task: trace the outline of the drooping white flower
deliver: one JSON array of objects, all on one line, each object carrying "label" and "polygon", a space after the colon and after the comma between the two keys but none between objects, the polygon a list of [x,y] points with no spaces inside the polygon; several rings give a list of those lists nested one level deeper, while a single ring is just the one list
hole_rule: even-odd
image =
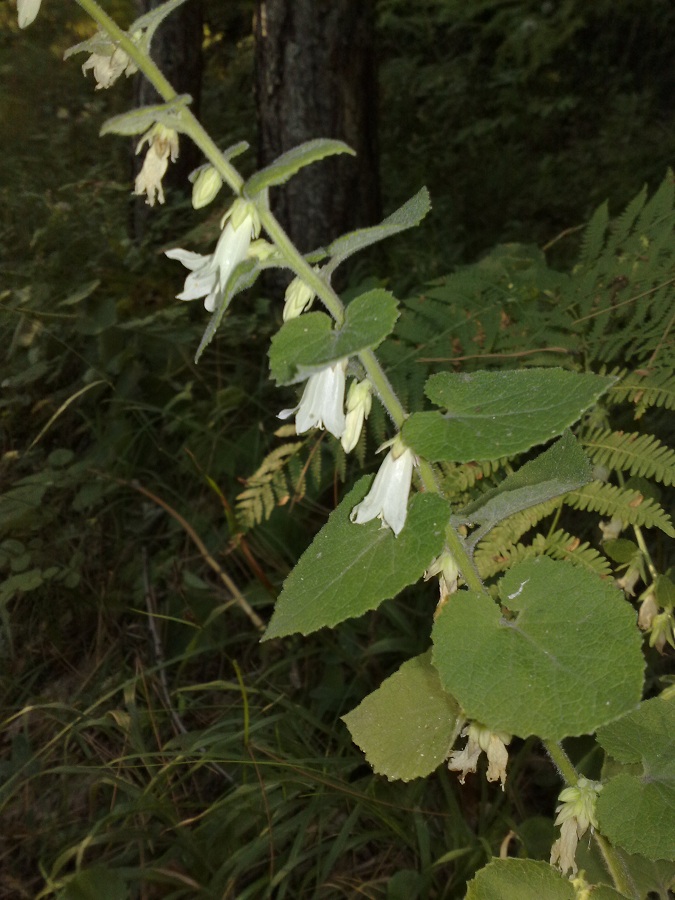
[{"label": "drooping white flower", "polygon": [[424,580],[427,581],[434,576],[438,576],[439,582],[439,600],[434,615],[434,620],[439,615],[449,596],[457,591],[460,572],[454,557],[446,546],[441,554],[432,562],[424,574]]},{"label": "drooping white flower", "polygon": [[342,436],[345,426],[344,402],[345,384],[345,376],[347,360],[343,359],[325,367],[309,378],[298,406],[292,409],[287,409],[279,413],[279,418],[285,419],[296,413],[296,432],[301,434],[313,428],[326,429],[338,439]]},{"label": "drooping white flower", "polygon": [[362,429],[364,421],[369,414],[372,406],[372,387],[370,382],[366,379],[360,382],[353,381],[350,387],[347,398],[347,411],[345,429],[341,441],[344,450],[347,454],[352,451],[358,442]]},{"label": "drooping white flower", "polygon": [[285,303],[283,313],[283,320],[287,321],[298,317],[305,311],[310,308],[316,295],[312,289],[297,275],[290,283],[287,288],[285,294]]},{"label": "drooping white flower", "polygon": [[85,75],[88,70],[92,68],[96,83],[96,90],[109,89],[123,73],[128,77],[138,71],[136,65],[121,48],[115,47],[110,54],[93,52],[82,66],[82,70]]},{"label": "drooping white flower", "polygon": [[411,483],[414,455],[412,451],[404,445],[402,440],[397,436],[392,443],[391,449],[380,466],[369,492],[361,502],[355,506],[350,515],[351,521],[357,524],[363,524],[376,518],[381,518],[382,527],[390,527],[397,536],[403,528],[407,513],[407,504]]},{"label": "drooping white flower", "polygon": [[[64,54],[64,59],[81,52],[90,53],[89,57],[83,65],[82,70],[85,75],[89,69],[93,70],[96,83],[96,89],[106,89],[112,86],[122,74],[129,76],[137,72],[138,68],[129,56],[103,31],[99,29],[92,37],[67,49]],[[128,32],[128,37],[138,46],[142,40],[143,30]]]},{"label": "drooping white flower", "polygon": [[134,193],[138,195],[147,194],[147,205],[154,206],[157,199],[161,205],[165,201],[162,183],[162,179],[167,169],[169,161],[175,162],[179,154],[178,134],[174,129],[168,128],[158,122],[144,134],[137,146],[136,153],[140,153],[145,143],[149,145],[142,168],[135,180],[135,188]]},{"label": "drooping white flower", "polygon": [[18,23],[20,28],[25,28],[33,22],[39,12],[42,0],[17,0]]},{"label": "drooping white flower", "polygon": [[178,248],[166,251],[166,256],[180,261],[190,272],[186,279],[183,291],[177,295],[177,299],[188,300],[203,298],[206,310],[212,312],[224,294],[229,280],[236,266],[247,257],[252,238],[257,237],[260,230],[260,223],[255,208],[243,200],[237,199],[221,221],[221,228],[227,219],[213,255],[204,255]]},{"label": "drooping white flower", "polygon": [[564,789],[559,796],[560,804],[556,807],[557,817],[554,824],[561,827],[561,837],[554,842],[551,852],[550,865],[556,865],[564,875],[569,869],[575,876],[578,870],[575,859],[576,850],[578,841],[590,826],[593,831],[597,826],[595,811],[598,793],[602,790],[602,783],[592,781],[582,776],[578,780],[576,785]]},{"label": "drooping white flower", "polygon": [[468,738],[466,746],[460,751],[454,751],[449,755],[448,768],[452,771],[460,772],[460,783],[464,783],[466,774],[476,772],[477,765],[481,752],[486,752],[488,763],[486,779],[491,782],[499,780],[503,791],[506,778],[506,767],[508,760],[508,752],[506,748],[511,739],[511,735],[500,732],[492,732],[484,726],[476,722],[472,722],[469,726],[465,727],[461,735]]}]

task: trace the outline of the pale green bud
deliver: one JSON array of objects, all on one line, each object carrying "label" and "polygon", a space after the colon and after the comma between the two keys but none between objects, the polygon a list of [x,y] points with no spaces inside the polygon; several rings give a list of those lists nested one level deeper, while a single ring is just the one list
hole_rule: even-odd
[{"label": "pale green bud", "polygon": [[345,429],[341,441],[344,450],[347,454],[352,451],[358,442],[362,429],[364,421],[369,415],[372,405],[372,385],[367,379],[360,382],[353,381],[348,392],[346,422]]},{"label": "pale green bud", "polygon": [[214,167],[209,164],[205,164],[193,172],[189,177],[190,181],[193,183],[192,198],[192,204],[194,209],[200,209],[212,202],[215,198],[222,187],[223,181],[220,175]]},{"label": "pale green bud", "polygon": [[301,315],[305,311],[310,308],[315,297],[314,291],[297,275],[291,282],[287,288],[285,294],[285,303],[283,313],[283,320],[286,321],[293,319]]}]

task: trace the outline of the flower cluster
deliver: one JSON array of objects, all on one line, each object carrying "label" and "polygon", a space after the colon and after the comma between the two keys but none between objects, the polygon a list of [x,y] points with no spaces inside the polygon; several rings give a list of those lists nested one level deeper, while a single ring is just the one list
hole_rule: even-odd
[{"label": "flower cluster", "polygon": [[594,782],[582,776],[578,780],[576,785],[564,789],[559,796],[560,804],[556,807],[557,817],[554,825],[561,825],[561,837],[554,842],[551,852],[550,865],[557,865],[564,875],[569,869],[575,876],[578,870],[575,859],[578,841],[590,826],[593,831],[597,826],[595,811],[597,797],[602,788],[600,782]]},{"label": "flower cluster", "polygon": [[475,721],[463,729],[461,736],[468,738],[467,743],[463,750],[451,752],[448,764],[449,770],[460,772],[459,781],[463,784],[467,774],[476,772],[477,764],[481,753],[486,752],[488,765],[486,776],[487,780],[491,782],[499,780],[503,791],[506,778],[506,767],[508,760],[508,752],[506,747],[510,742],[512,736],[501,732],[493,732]]}]

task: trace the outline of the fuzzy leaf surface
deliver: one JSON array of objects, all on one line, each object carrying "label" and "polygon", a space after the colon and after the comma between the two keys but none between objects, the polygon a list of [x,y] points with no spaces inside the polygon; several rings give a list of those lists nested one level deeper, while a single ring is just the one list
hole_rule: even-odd
[{"label": "fuzzy leaf surface", "polygon": [[316,139],[301,144],[281,155],[271,164],[255,173],[245,184],[244,191],[250,197],[269,187],[285,183],[295,174],[303,168],[328,156],[346,153],[355,156],[355,151],[342,141],[331,139]]},{"label": "fuzzy leaf surface", "polygon": [[[597,813],[601,831],[615,844],[632,853],[637,853],[650,859],[675,860],[675,696],[649,699],[618,721],[599,730],[596,738],[610,756],[632,769],[621,772],[607,782],[598,798]],[[634,774],[632,767],[636,763],[642,771]]]},{"label": "fuzzy leaf surface", "polygon": [[[572,883],[547,863],[542,861],[514,859],[493,859],[488,865],[481,869],[467,886],[466,900],[544,900],[575,900],[578,896]],[[606,885],[593,886],[592,897],[596,900],[619,900],[625,896]]]},{"label": "fuzzy leaf surface", "polygon": [[332,271],[338,264],[357,252],[371,245],[398,233],[418,225],[431,209],[431,203],[428,190],[425,186],[414,196],[378,225],[348,233],[335,240],[328,248],[328,252],[332,258],[330,267]]},{"label": "fuzzy leaf surface", "polygon": [[431,662],[431,653],[425,653],[406,662],[353,710],[342,718],[349,730],[355,743],[364,751],[366,758],[376,773],[384,775],[391,780],[398,779],[405,781],[429,775],[447,758],[458,733],[458,718],[460,711],[456,702],[442,687],[437,673]]},{"label": "fuzzy leaf surface", "polygon": [[633,609],[625,602],[622,592],[593,573],[568,563],[540,557],[518,564],[498,582],[502,606],[516,615],[507,618],[488,596],[464,591],[452,595],[435,622],[432,634],[434,645],[433,660],[445,689],[457,698],[469,718],[477,719],[491,728],[525,737],[533,734],[553,740],[592,732],[622,715],[639,703],[642,687],[644,663]]},{"label": "fuzzy leaf surface", "polygon": [[482,495],[479,499],[462,510],[458,517],[461,521],[480,525],[480,539],[498,523],[516,513],[554,498],[590,482],[593,477],[591,465],[580,445],[569,431],[564,436],[544,452],[524,465],[516,472],[507,476],[498,487]]},{"label": "fuzzy leaf surface", "polygon": [[426,383],[425,392],[433,403],[445,409],[448,413],[422,412],[413,414],[404,424],[403,437],[407,444],[419,454],[432,461],[464,462],[490,460],[521,453],[560,434],[577,420],[614,382],[615,378],[575,373],[560,369],[531,369],[502,372],[442,373],[431,376]]},{"label": "fuzzy leaf surface", "polygon": [[365,349],[377,347],[393,329],[398,317],[398,303],[391,293],[382,289],[374,289],[355,298],[346,308],[345,321],[341,328],[335,329],[331,318],[323,312],[310,312],[286,322],[272,340],[269,354],[272,377],[281,385],[293,384],[305,380],[314,372],[340,359],[351,356]]},{"label": "fuzzy leaf surface", "polygon": [[100,136],[115,134],[126,136],[141,134],[145,132],[158,122],[165,126],[179,130],[181,112],[191,101],[191,97],[187,95],[181,95],[167,103],[140,107],[106,120],[100,130]]},{"label": "fuzzy leaf surface", "polygon": [[416,494],[410,503],[405,526],[397,537],[377,520],[361,525],[352,524],[348,518],[353,508],[365,495],[372,481],[372,476],[361,478],[335,510],[286,580],[263,641],[297,632],[306,635],[325,626],[332,626],[376,608],[383,601],[397,595],[404,587],[417,581],[431,561],[442,549],[449,512],[448,503],[438,495],[422,493]]}]

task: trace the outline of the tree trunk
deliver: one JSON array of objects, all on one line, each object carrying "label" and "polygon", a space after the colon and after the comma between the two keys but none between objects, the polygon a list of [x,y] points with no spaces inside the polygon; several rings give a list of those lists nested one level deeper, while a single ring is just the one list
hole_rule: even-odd
[{"label": "tree trunk", "polygon": [[[191,0],[169,15],[159,27],[153,38],[151,49],[152,58],[179,94],[189,94],[192,98],[191,111],[199,117],[202,73],[203,12],[202,0]],[[201,161],[197,147],[181,135],[179,157],[175,163],[170,163],[163,181],[165,191],[177,190],[187,196],[192,191],[187,176]],[[159,103],[161,99],[152,86],[142,75],[137,75],[135,89],[135,105],[142,106]],[[134,205],[133,225],[134,237],[141,239],[146,229],[150,211],[143,197],[138,197]],[[144,14],[162,4],[163,0],[135,0],[140,14]],[[134,176],[139,172],[144,156],[143,152],[134,158]]]},{"label": "tree trunk", "polygon": [[357,152],[356,158],[347,155],[329,158],[300,171],[288,184],[271,191],[272,209],[302,253],[324,245],[346,231],[376,223],[380,215],[377,145],[376,74],[374,55],[374,12],[371,0],[258,0],[255,22],[256,97],[259,122],[259,165],[266,165],[283,152],[304,141],[321,137],[342,139]]}]

